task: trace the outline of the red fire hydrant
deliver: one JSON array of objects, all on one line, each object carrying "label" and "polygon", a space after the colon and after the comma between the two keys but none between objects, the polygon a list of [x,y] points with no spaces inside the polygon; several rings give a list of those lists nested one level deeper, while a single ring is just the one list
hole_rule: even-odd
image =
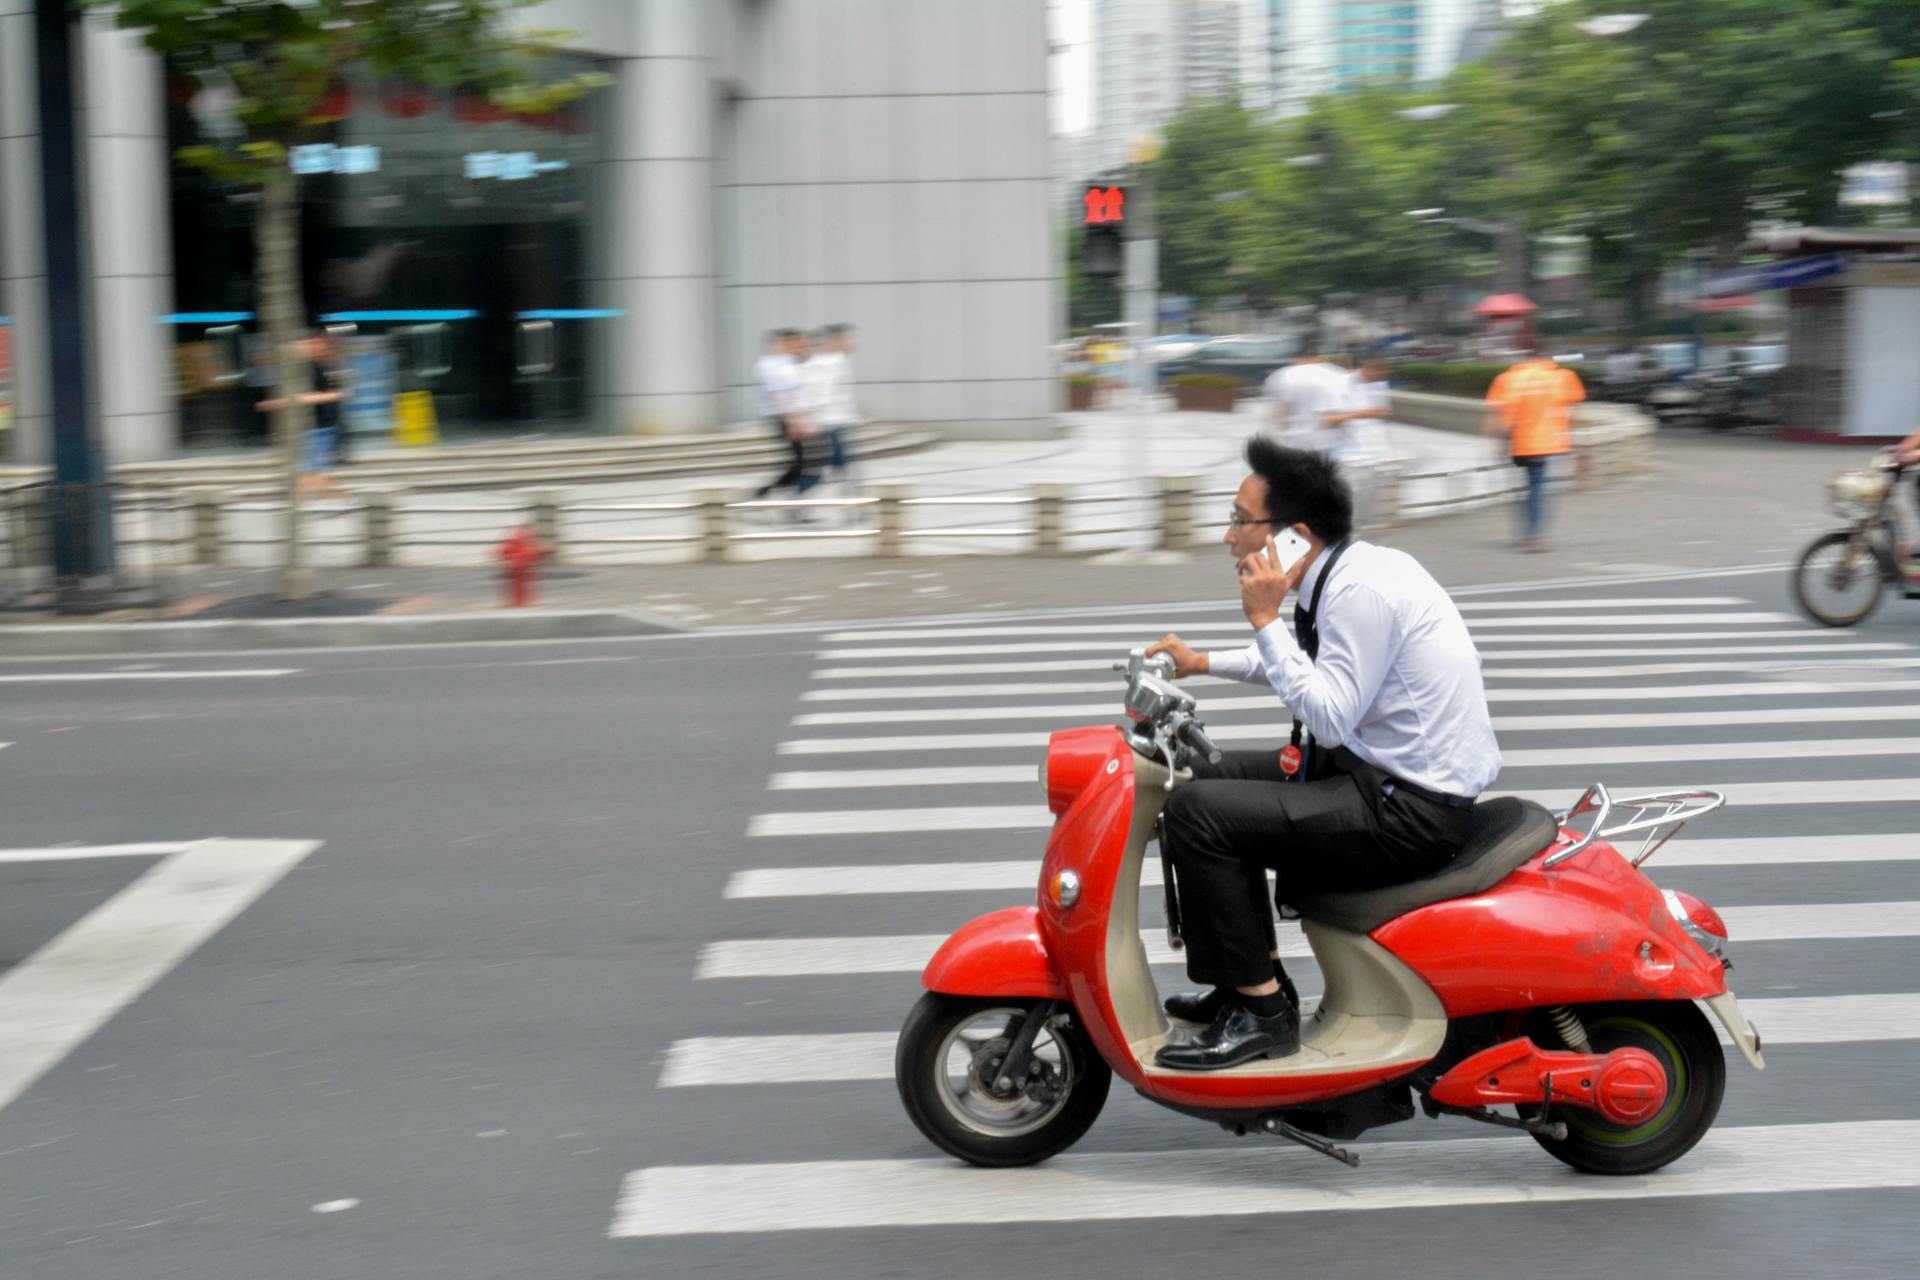
[{"label": "red fire hydrant", "polygon": [[540,540],[531,526],[521,526],[508,535],[499,545],[497,553],[503,566],[503,574],[507,587],[507,604],[511,607],[525,607],[532,602],[537,566],[541,560],[552,554],[552,548]]}]

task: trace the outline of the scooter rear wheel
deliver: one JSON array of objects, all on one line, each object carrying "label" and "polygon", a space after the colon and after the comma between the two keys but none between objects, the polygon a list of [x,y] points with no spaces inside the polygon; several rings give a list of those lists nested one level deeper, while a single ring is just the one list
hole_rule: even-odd
[{"label": "scooter rear wheel", "polygon": [[1793,572],[1792,587],[1796,603],[1809,617],[1829,627],[1847,627],[1860,622],[1874,611],[1886,589],[1882,567],[1866,537],[1854,530],[1836,530],[1817,539],[1805,549]]},{"label": "scooter rear wheel", "polygon": [[1568,1136],[1562,1140],[1535,1133],[1535,1140],[1558,1160],[1585,1172],[1614,1176],[1646,1174],[1678,1159],[1701,1140],[1717,1116],[1725,1085],[1725,1057],[1706,1015],[1688,1001],[1585,1005],[1576,1008],[1594,1053],[1602,1054],[1627,1046],[1647,1051],[1661,1064],[1667,1078],[1668,1100],[1657,1115],[1640,1125],[1617,1124],[1590,1110],[1556,1106],[1553,1117],[1566,1123]]},{"label": "scooter rear wheel", "polygon": [[1038,1002],[1031,999],[964,998],[929,991],[917,1002],[903,1027],[896,1049],[896,1083],[905,1109],[917,1128],[938,1147],[965,1161],[990,1168],[1036,1164],[1066,1149],[1086,1132],[1102,1110],[1111,1084],[1111,1072],[1071,1013],[1043,1028],[1035,1043],[1027,1079],[1000,1093],[993,1087],[998,1068],[1021,1021]]}]

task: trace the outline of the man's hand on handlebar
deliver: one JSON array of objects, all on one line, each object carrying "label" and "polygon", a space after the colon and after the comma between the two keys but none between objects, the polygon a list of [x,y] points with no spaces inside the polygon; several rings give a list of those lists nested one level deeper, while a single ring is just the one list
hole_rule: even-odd
[{"label": "man's hand on handlebar", "polygon": [[1208,655],[1194,650],[1176,634],[1170,634],[1151,646],[1146,651],[1149,657],[1165,654],[1171,657],[1175,663],[1173,675],[1176,679],[1208,673],[1209,668]]}]

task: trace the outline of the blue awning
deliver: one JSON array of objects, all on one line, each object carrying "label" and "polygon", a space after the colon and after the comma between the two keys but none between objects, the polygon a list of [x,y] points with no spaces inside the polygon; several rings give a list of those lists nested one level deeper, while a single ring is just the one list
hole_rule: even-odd
[{"label": "blue awning", "polygon": [[1790,258],[1770,263],[1739,268],[1706,278],[1702,287],[1703,295],[1717,297],[1788,289],[1837,275],[1844,269],[1845,259],[1839,255],[1828,254]]}]

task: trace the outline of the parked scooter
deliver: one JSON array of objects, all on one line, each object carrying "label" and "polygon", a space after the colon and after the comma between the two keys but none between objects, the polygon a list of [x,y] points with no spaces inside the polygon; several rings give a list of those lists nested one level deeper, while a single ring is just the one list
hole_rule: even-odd
[{"label": "parked scooter", "polygon": [[1890,452],[1877,455],[1868,469],[1840,471],[1829,482],[1829,498],[1834,511],[1849,522],[1849,527],[1820,535],[1804,550],[1795,567],[1792,582],[1795,600],[1809,617],[1830,627],[1849,627],[1867,618],[1888,592],[1898,592],[1907,599],[1920,599],[1920,561],[1902,556],[1894,503],[1900,500],[1900,480],[1906,469]]},{"label": "parked scooter", "polygon": [[1662,426],[1701,426],[1716,430],[1775,424],[1778,419],[1774,380],[1771,375],[1734,368],[1723,368],[1687,374],[1656,386],[1646,393],[1644,404]]},{"label": "parked scooter", "polygon": [[[1680,825],[1725,803],[1714,791],[1680,790],[1616,800],[1596,783],[1561,817],[1515,797],[1478,803],[1468,844],[1447,868],[1422,880],[1372,891],[1294,896],[1326,993],[1303,1016],[1299,1052],[1218,1071],[1172,1070],[1155,1063],[1158,1048],[1197,1029],[1166,1017],[1150,966],[1137,915],[1142,866],[1170,791],[1191,780],[1184,752],[1217,758],[1189,695],[1171,684],[1171,662],[1135,651],[1126,667],[1129,728],[1089,727],[1053,733],[1039,779],[1057,819],[1040,870],[1038,903],[983,915],[951,936],[923,971],[925,988],[897,1041],[896,1081],[907,1112],[924,1135],[948,1153],[981,1166],[1033,1165],[1071,1146],[1100,1115],[1114,1073],[1150,1100],[1238,1133],[1280,1136],[1357,1166],[1359,1157],[1335,1144],[1423,1110],[1525,1131],[1565,1164],[1599,1174],[1644,1174],[1691,1150],[1716,1119],[1725,1083],[1724,1055],[1701,1001],[1754,1068],[1763,1068],[1759,1040],[1725,983],[1724,922],[1696,897],[1657,888],[1637,869]],[[1168,944],[1180,947],[1177,885],[1167,870]],[[1630,862],[1608,841],[1643,832],[1646,840]]]}]

